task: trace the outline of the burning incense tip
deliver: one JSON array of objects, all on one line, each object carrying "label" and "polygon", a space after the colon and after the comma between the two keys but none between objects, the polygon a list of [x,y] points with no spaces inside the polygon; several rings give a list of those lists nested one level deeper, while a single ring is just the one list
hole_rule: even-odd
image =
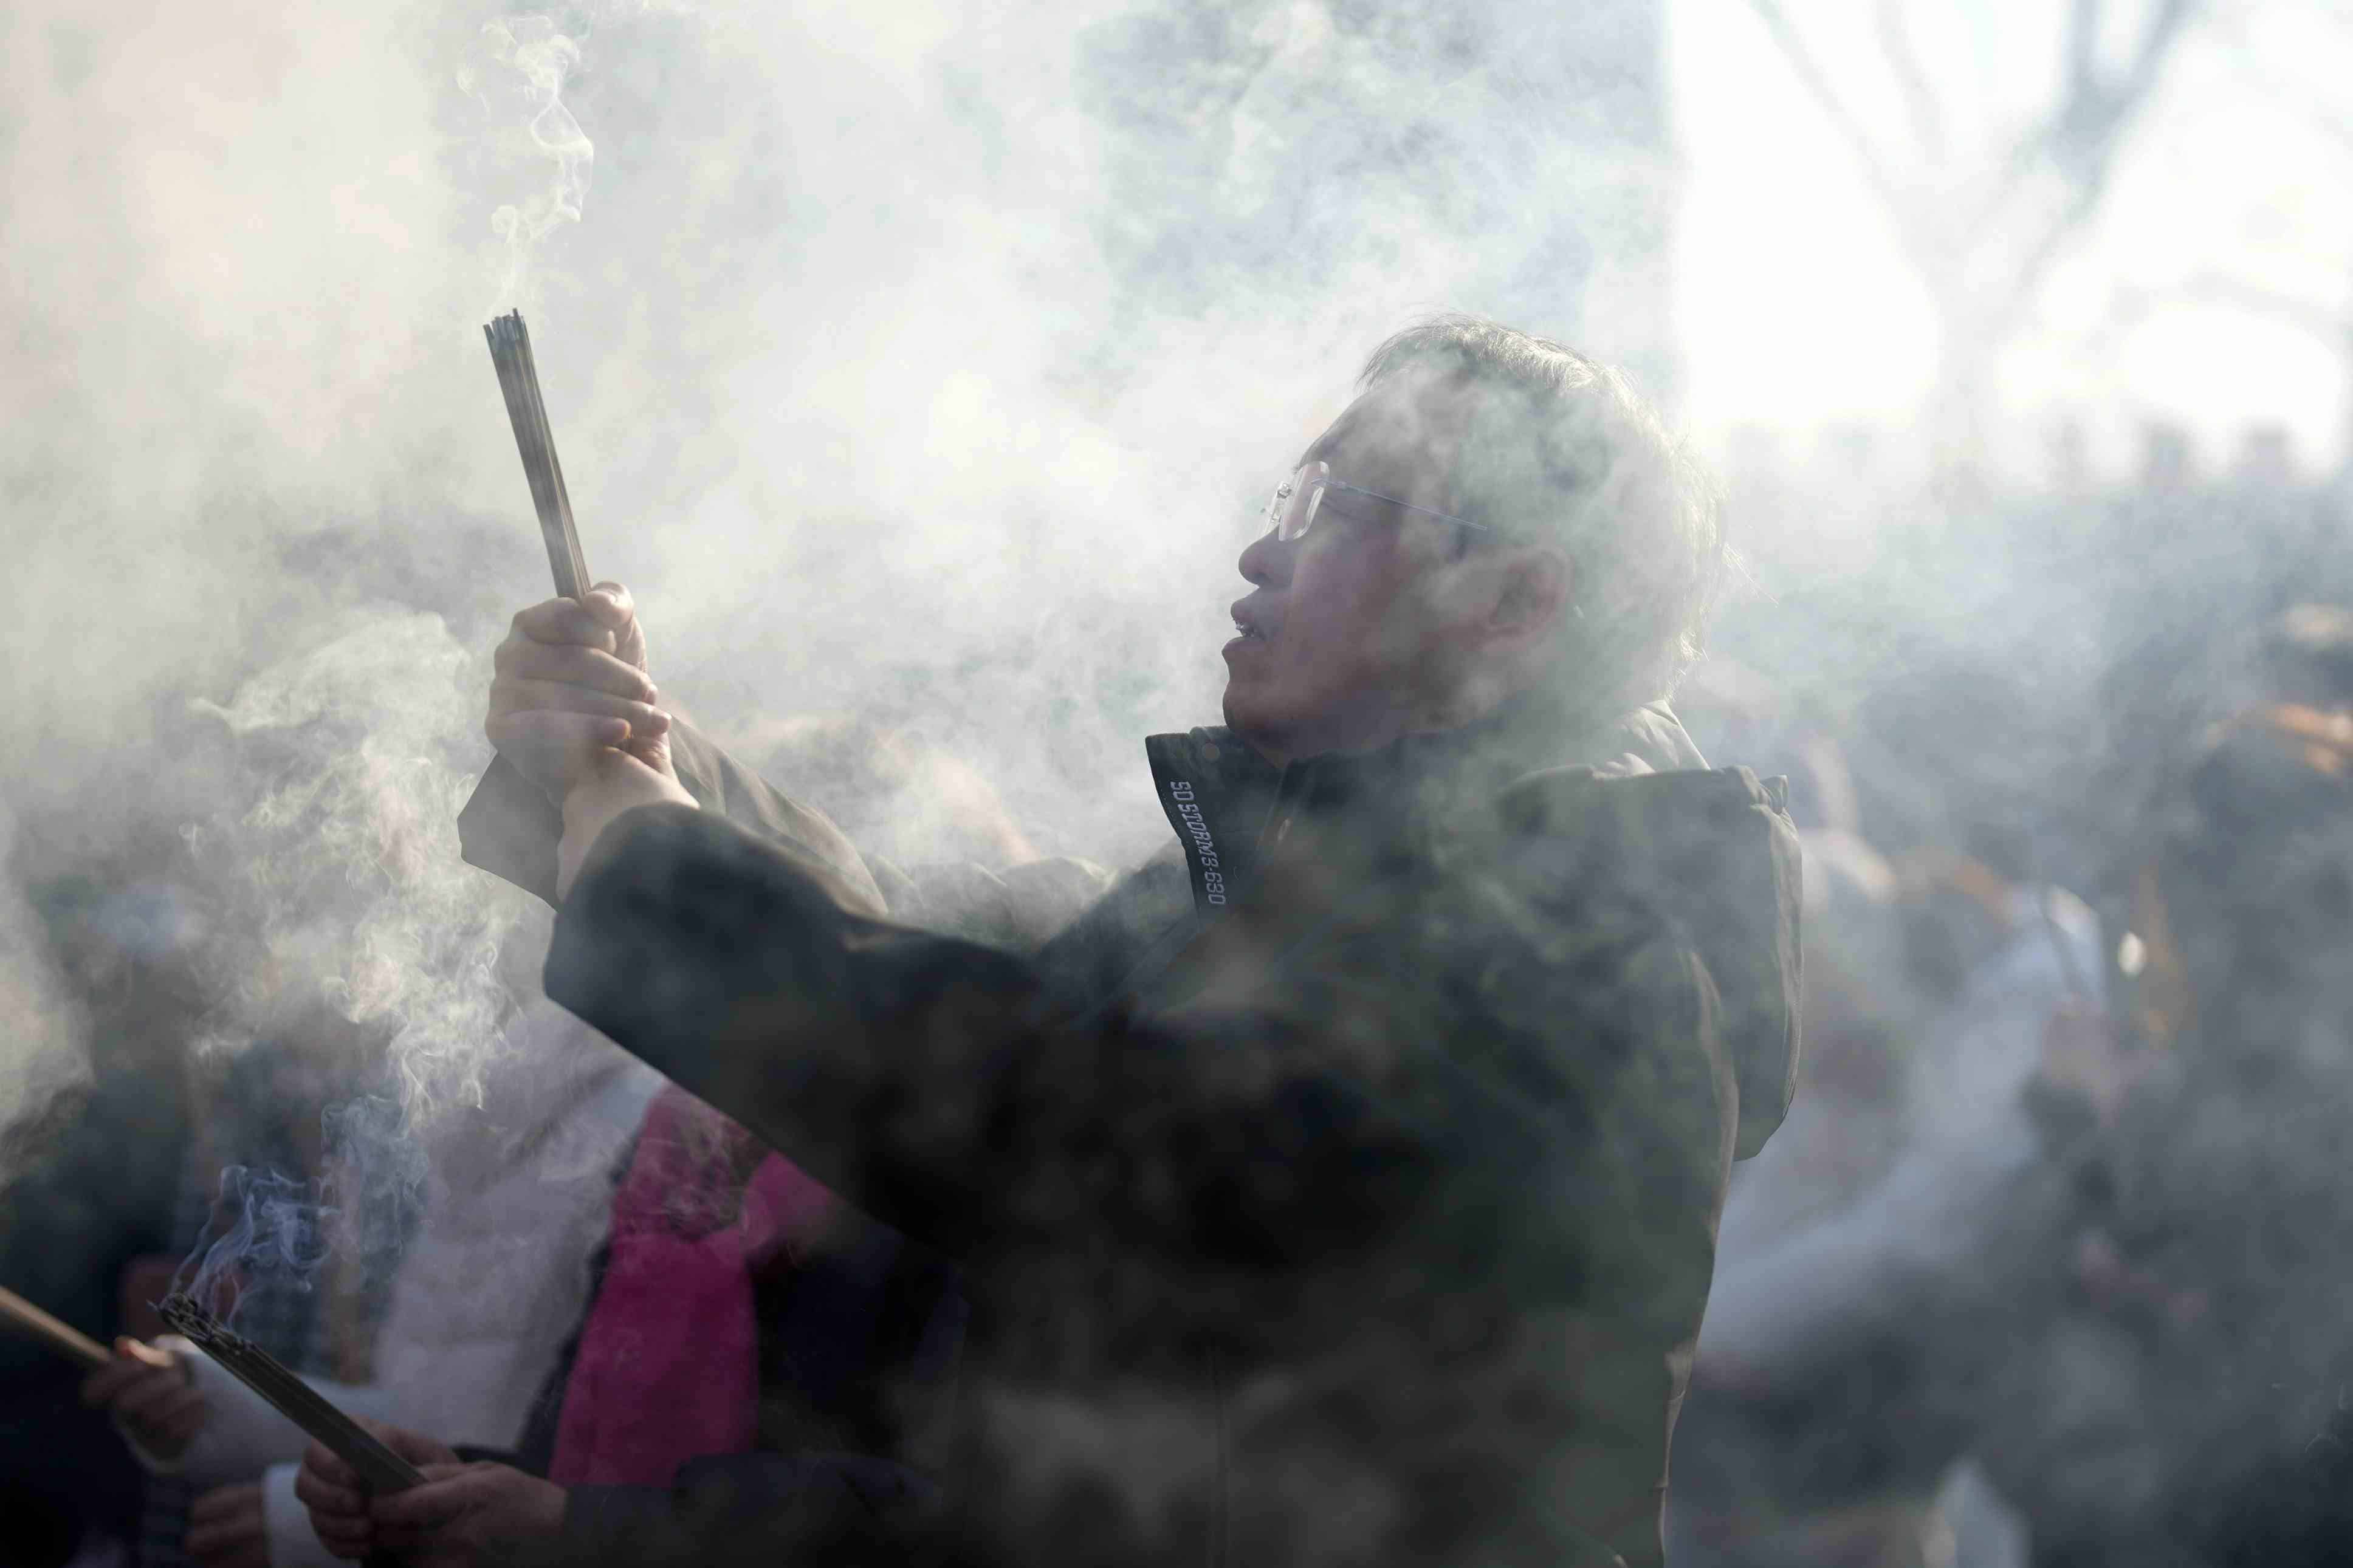
[{"label": "burning incense tip", "polygon": [[263,1351],[230,1330],[184,1292],[174,1292],[157,1305],[164,1321],[297,1426],[352,1466],[374,1491],[400,1491],[423,1483],[426,1478],[416,1468]]},{"label": "burning incense tip", "polygon": [[53,1349],[93,1370],[110,1364],[113,1358],[106,1347],[12,1291],[0,1287],[0,1316],[30,1335],[43,1340]]}]

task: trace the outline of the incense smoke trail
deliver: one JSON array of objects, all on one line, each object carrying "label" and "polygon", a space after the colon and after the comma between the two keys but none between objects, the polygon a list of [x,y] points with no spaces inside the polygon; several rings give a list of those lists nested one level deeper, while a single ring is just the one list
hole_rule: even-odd
[{"label": "incense smoke trail", "polygon": [[255,963],[244,973],[243,997],[248,1020],[282,1016],[314,984],[352,1024],[387,1030],[401,1110],[420,1126],[453,1104],[480,1103],[482,1072],[513,1003],[500,969],[501,950],[524,917],[524,895],[491,884],[459,860],[456,819],[480,767],[470,736],[485,677],[480,655],[459,647],[438,616],[376,610],[329,643],[255,675],[227,705],[197,702],[250,748],[264,750],[269,785],[239,819],[190,828],[191,847],[237,884],[250,903]]},{"label": "incense smoke trail", "polygon": [[283,1285],[305,1292],[327,1249],[319,1230],[325,1215],[307,1184],[277,1173],[232,1164],[222,1171],[216,1211],[228,1211],[237,1216],[218,1237],[200,1244],[174,1278],[173,1289],[185,1291],[216,1317],[233,1322],[237,1310],[253,1289]]},{"label": "incense smoke trail", "polygon": [[491,227],[506,246],[506,267],[494,299],[501,304],[519,300],[535,246],[560,224],[580,222],[595,147],[561,98],[565,81],[581,64],[579,42],[554,30],[554,20],[543,15],[522,15],[490,22],[480,31],[480,47],[494,72],[470,62],[458,73],[460,88],[505,121],[500,140],[520,145],[520,155],[552,164],[546,185],[518,202],[501,205],[491,216]]},{"label": "incense smoke trail", "polygon": [[307,1037],[329,1024],[381,1048],[385,1071],[364,1070],[323,1110],[319,1168],[311,1178],[232,1167],[222,1174],[222,1204],[238,1217],[184,1265],[190,1293],[217,1310],[233,1270],[305,1290],[330,1254],[361,1275],[382,1278],[423,1203],[425,1141],[449,1112],[480,1104],[484,1075],[500,1057],[517,999],[507,945],[533,951],[522,895],[490,886],[459,859],[455,818],[479,767],[471,733],[482,669],[438,616],[381,609],[361,615],[353,630],[256,674],[225,704],[195,703],[227,730],[257,781],[244,813],[188,829],[191,853],[236,895],[242,944],[233,1004],[207,1043],[232,1051],[271,1037],[323,1059],[337,1055],[337,1041]]}]

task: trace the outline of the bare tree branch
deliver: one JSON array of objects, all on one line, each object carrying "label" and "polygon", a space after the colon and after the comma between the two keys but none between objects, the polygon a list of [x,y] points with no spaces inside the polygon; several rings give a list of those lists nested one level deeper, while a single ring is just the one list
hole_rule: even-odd
[{"label": "bare tree branch", "polygon": [[[2200,8],[2200,0],[2161,0],[2122,75],[2112,82],[2100,71],[2096,53],[2101,11],[2099,0],[2073,0],[2067,42],[2066,93],[2052,110],[2022,134],[2004,163],[2003,174],[1979,211],[1976,226],[1991,226],[2038,162],[2046,159],[2073,184],[2091,187],[2094,200],[2105,189],[2109,163],[2132,119],[2146,103],[2180,32]],[[2090,207],[2071,202],[2068,212],[2088,214]],[[2039,277],[2047,257],[2026,268]],[[2080,220],[2079,216],[2063,220],[2063,231]]]},{"label": "bare tree branch", "polygon": [[2162,0],[2121,79],[2112,83],[2104,79],[2084,56],[2098,23],[2098,0],[2078,0],[2072,16],[2070,95],[2046,121],[2041,145],[2073,186],[2070,199],[2031,244],[2014,270],[1990,321],[2003,331],[2017,321],[2052,266],[2095,210],[2105,194],[2126,131],[2151,97],[2167,59],[2199,5],[2199,0]]},{"label": "bare tree branch", "polygon": [[1880,0],[1875,13],[1880,46],[1901,89],[1917,142],[1928,160],[1941,167],[1947,161],[1948,152],[1944,114],[1914,48],[1906,21],[1905,0]]},{"label": "bare tree branch", "polygon": [[1840,96],[1778,0],[1751,0],[1751,5],[1801,84],[1854,154],[1867,183],[1886,211],[1899,242],[1919,272],[1932,278],[1943,271],[1941,247],[1912,191],[1897,178],[1882,158],[1877,143]]},{"label": "bare tree branch", "polygon": [[[2100,208],[2128,128],[2151,99],[2167,62],[2202,0],[2157,0],[2128,59],[2115,71],[2103,68],[2098,47],[2107,12],[2103,0],[2070,0],[2062,89],[2057,100],[2000,160],[1983,205],[1969,222],[1947,213],[1951,189],[1921,190],[1905,184],[1883,156],[1883,146],[1845,101],[1779,0],[1750,0],[1751,6],[1806,92],[1855,157],[1867,184],[1885,209],[1908,261],[1936,303],[1957,405],[1972,401],[1968,384],[2031,308],[2052,267]],[[1896,78],[1923,147],[1942,148],[1942,114],[1912,49],[1899,0],[1878,0],[1879,45]],[[1989,235],[2024,242],[1991,286],[1972,286],[1970,254],[1994,260],[1985,243]],[[2036,173],[2045,167],[2062,182],[2056,209],[2021,202],[2022,194],[2045,189]]]},{"label": "bare tree branch", "polygon": [[2142,40],[2133,64],[2119,89],[2119,115],[2126,117],[2137,111],[2151,92],[2168,56],[2182,31],[2200,8],[2199,0],[2164,0]]},{"label": "bare tree branch", "polygon": [[2067,42],[2067,103],[2078,103],[2089,100],[2097,90],[2096,48],[2100,31],[2101,7],[2099,0],[2073,0]]}]

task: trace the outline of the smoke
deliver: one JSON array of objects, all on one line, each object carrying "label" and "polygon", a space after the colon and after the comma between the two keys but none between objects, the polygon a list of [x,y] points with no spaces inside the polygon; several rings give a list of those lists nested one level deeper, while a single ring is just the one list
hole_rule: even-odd
[{"label": "smoke", "polygon": [[[21,0],[0,15],[0,149],[11,253],[0,300],[0,489],[12,563],[0,659],[20,673],[0,791],[0,1121],[26,1117],[92,1072],[90,1016],[113,972],[59,965],[53,883],[82,875],[121,898],[154,886],[194,911],[205,980],[124,1026],[202,1078],[262,1046],[381,1064],[342,1093],[314,1173],[254,1164],[191,1267],[312,1279],[322,1256],[392,1252],[435,1124],[474,1113],[534,958],[544,915],[457,859],[453,818],[480,767],[487,659],[511,612],[551,592],[479,324],[524,307],[591,573],[636,591],[664,695],[723,739],[776,757],[786,788],[845,791],[842,814],[897,858],[1067,853],[1126,864],[1166,837],[1140,772],[1143,732],[1215,721],[1226,613],[1256,501],[1335,412],[1370,344],[1419,312],[1479,310],[1622,361],[1672,403],[1670,236],[1683,186],[1658,5],[1432,6],[1314,0],[776,6],[597,4],[524,15],[438,0],[246,10]],[[2342,592],[2340,536],[2247,496],[1937,488],[1898,437],[1853,433],[1803,460],[1736,448],[1731,516],[1762,589],[1723,620],[1720,666],[1689,693],[1704,748],[1799,777],[1799,805],[1886,852],[1948,845],[2010,875],[2093,887],[2128,828],[2147,714],[2197,712],[2204,624],[2255,615],[2281,584]],[[2104,663],[2145,655],[2143,692],[2100,684]],[[854,766],[809,747],[872,747]]]},{"label": "smoke", "polygon": [[491,216],[491,227],[506,247],[506,268],[496,291],[497,300],[520,301],[533,249],[560,224],[579,222],[594,157],[594,145],[560,99],[566,76],[579,67],[581,51],[577,41],[556,31],[550,16],[533,15],[505,17],[482,26],[480,50],[493,70],[470,63],[459,72],[459,86],[477,100],[501,132],[497,139],[509,162],[551,164],[546,184],[518,201],[499,205]]},{"label": "smoke", "polygon": [[237,1309],[250,1291],[283,1283],[307,1292],[313,1273],[327,1254],[321,1230],[321,1210],[307,1184],[275,1172],[257,1172],[234,1164],[222,1172],[217,1208],[236,1216],[218,1237],[200,1245],[173,1280],[173,1289],[185,1291],[208,1311],[234,1322]]},{"label": "smoke", "polygon": [[480,747],[470,742],[486,661],[459,646],[438,616],[381,610],[361,613],[343,636],[253,676],[226,705],[197,701],[252,755],[260,793],[238,818],[190,826],[190,846],[248,914],[235,1016],[257,1034],[280,1026],[321,994],[352,1025],[383,1033],[404,1120],[420,1126],[451,1107],[480,1103],[483,1071],[513,1005],[500,958],[525,915],[524,895],[475,874],[459,860],[455,818],[471,787]]},{"label": "smoke", "polygon": [[472,736],[485,661],[459,645],[439,616],[378,606],[352,610],[345,631],[252,675],[223,703],[196,699],[194,714],[214,724],[237,762],[234,813],[186,826],[187,858],[226,916],[207,954],[227,976],[194,1044],[198,1054],[233,1058],[263,1045],[320,1072],[230,1079],[231,1116],[308,1115],[319,1130],[293,1129],[292,1168],[228,1166],[215,1210],[224,1227],[197,1243],[180,1272],[197,1299],[223,1308],[253,1289],[312,1289],[321,1263],[335,1258],[353,1289],[381,1289],[423,1204],[427,1145],[443,1119],[479,1107],[517,1007],[517,962],[537,949],[522,893],[486,882],[459,861],[455,822],[485,750]]},{"label": "smoke", "polygon": [[322,1154],[315,1173],[297,1176],[274,1169],[232,1164],[223,1170],[207,1229],[177,1269],[171,1284],[232,1325],[247,1304],[270,1293],[312,1294],[332,1263],[343,1267],[333,1285],[359,1298],[381,1297],[422,1213],[428,1177],[427,1145],[398,1102],[382,1096],[362,1095],[326,1108],[321,1118]]},{"label": "smoke", "polygon": [[[13,563],[0,656],[25,681],[0,788],[44,854],[0,891],[8,1020],[0,1113],[28,1116],[91,1068],[79,1016],[104,975],[50,976],[38,887],[77,878],[163,887],[202,918],[175,957],[192,974],[121,1023],[115,1064],[192,1063],[146,1080],[161,1121],[201,1145],[213,1082],[258,1048],[383,1065],[340,1079],[331,1105],[383,1108],[320,1131],[317,1171],[255,1163],[251,1226],[206,1237],[192,1268],[295,1236],[332,1254],[355,1210],[395,1215],[435,1124],[473,1113],[544,929],[516,894],[457,860],[453,817],[489,752],[479,738],[488,658],[512,611],[551,592],[480,323],[523,306],[592,574],[636,590],[665,694],[723,740],[770,749],[781,725],[872,739],[899,795],[941,786],[971,810],[846,813],[899,858],[1074,853],[1119,866],[1157,846],[1140,736],[1215,720],[1234,565],[1265,489],[1335,412],[1369,344],[1416,312],[1478,308],[1646,363],[1666,383],[1662,230],[1672,191],[1655,8],[1622,0],[1570,17],[1517,0],[1475,24],[1253,0],[1209,20],[1160,0],[1092,0],[1078,7],[595,4],[528,14],[428,0],[356,9],[310,0],[232,19],[137,1],[110,9],[30,0],[0,16],[0,174],[9,194],[10,280],[0,295],[0,483]],[[339,1160],[375,1171],[396,1198],[358,1206],[318,1185]],[[777,778],[788,789],[875,774],[826,764]],[[370,1220],[349,1246],[385,1255],[399,1227]]]}]

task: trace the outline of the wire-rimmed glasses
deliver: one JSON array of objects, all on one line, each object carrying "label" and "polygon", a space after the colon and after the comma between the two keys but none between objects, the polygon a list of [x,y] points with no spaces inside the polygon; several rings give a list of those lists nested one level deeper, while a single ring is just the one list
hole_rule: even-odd
[{"label": "wire-rimmed glasses", "polygon": [[1495,531],[1490,525],[1436,510],[1332,479],[1328,463],[1318,461],[1305,464],[1277,487],[1267,506],[1263,521],[1281,542],[1294,542],[1310,532],[1322,511],[1325,495],[1335,492],[1356,495],[1483,533]]}]

